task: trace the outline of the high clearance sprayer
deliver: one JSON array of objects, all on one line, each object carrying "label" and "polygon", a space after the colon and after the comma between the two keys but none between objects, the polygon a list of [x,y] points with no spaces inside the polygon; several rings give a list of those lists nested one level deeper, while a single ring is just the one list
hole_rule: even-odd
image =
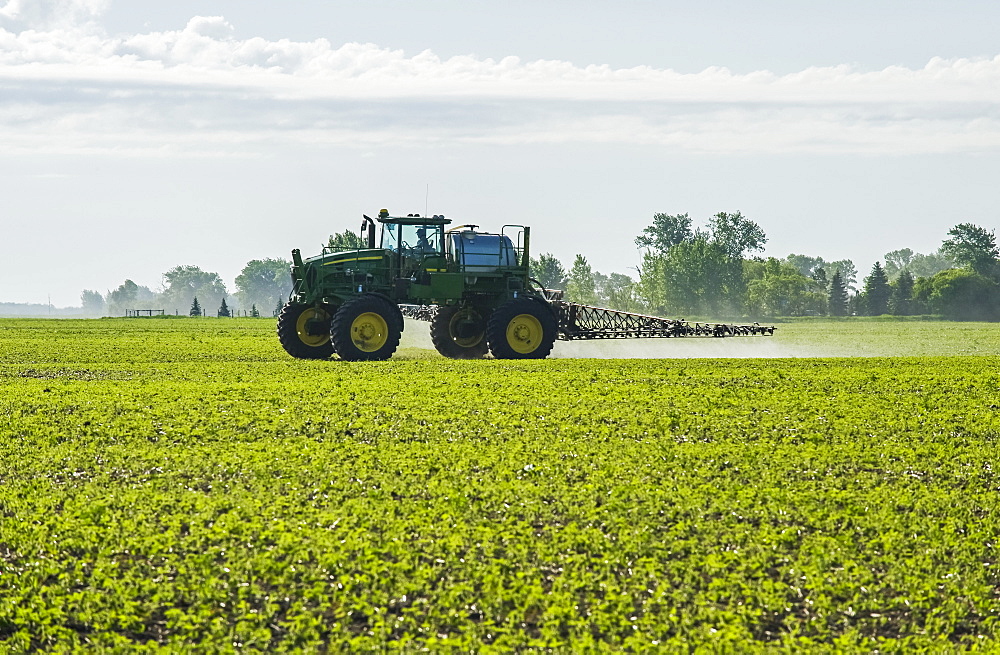
[{"label": "high clearance sprayer", "polygon": [[562,300],[562,291],[544,289],[529,273],[530,227],[505,224],[499,233],[480,232],[477,225],[450,226],[451,220],[439,215],[394,217],[384,208],[376,219],[381,225],[380,242],[376,238],[376,221],[365,215],[361,228],[365,247],[340,252],[324,247],[320,255],[303,259],[298,249],[292,251],[292,291],[278,318],[277,335],[286,352],[297,358],[320,359],[336,354],[345,361],[386,360],[396,351],[404,326],[403,315],[430,321],[430,336],[436,349],[446,357],[463,359],[482,358],[489,352],[497,359],[541,359],[549,355],[556,340],[773,335],[775,326],[693,323],[589,306]]}]

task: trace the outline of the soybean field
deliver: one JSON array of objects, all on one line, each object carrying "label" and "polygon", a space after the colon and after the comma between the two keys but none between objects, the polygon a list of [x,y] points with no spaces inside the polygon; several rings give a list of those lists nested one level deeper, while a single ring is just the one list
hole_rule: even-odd
[{"label": "soybean field", "polygon": [[428,349],[425,324],[407,323],[402,349],[389,362],[294,361],[278,345],[271,319],[0,320],[0,651],[215,652],[508,652],[512,651],[931,652],[998,649],[1000,517],[1000,325],[974,323],[827,321],[780,324],[774,337],[615,343],[593,350],[558,343],[550,360],[453,361]]}]

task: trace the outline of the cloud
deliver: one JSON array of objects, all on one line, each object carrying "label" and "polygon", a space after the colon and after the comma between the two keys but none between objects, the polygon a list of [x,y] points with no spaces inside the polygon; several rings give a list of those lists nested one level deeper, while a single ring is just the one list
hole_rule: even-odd
[{"label": "cloud", "polygon": [[0,8],[0,18],[24,27],[34,29],[46,29],[79,25],[85,25],[101,16],[110,7],[110,0],[7,0]]},{"label": "cloud", "polygon": [[[663,147],[688,152],[772,152],[895,153],[987,151],[1000,150],[1000,59],[934,59],[921,69],[895,67],[866,72],[849,66],[818,67],[783,76],[764,71],[740,75],[720,67],[689,74],[645,66],[624,69],[509,57],[498,60],[463,56],[441,59],[429,50],[413,55],[371,44],[235,38],[235,29],[222,17],[194,17],[183,29],[110,38],[94,21],[106,7],[105,0],[54,0],[33,4],[33,15],[17,0],[10,0],[0,11],[0,16],[47,27],[0,32],[0,134],[12,148],[35,151],[100,151],[207,154],[264,149],[274,142],[359,146],[455,143],[609,142]],[[53,22],[60,10],[74,20]]]}]

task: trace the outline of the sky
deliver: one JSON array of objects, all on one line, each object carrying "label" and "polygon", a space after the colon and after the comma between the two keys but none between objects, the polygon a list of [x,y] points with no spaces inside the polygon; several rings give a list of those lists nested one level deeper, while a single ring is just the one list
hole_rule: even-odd
[{"label": "sky", "polygon": [[157,291],[165,271],[192,264],[221,275],[231,292],[238,272],[252,259],[317,253],[330,234],[359,228],[362,212],[433,213],[495,231],[505,224],[531,225],[533,251],[552,253],[568,265],[582,253],[596,270],[634,275],[642,258],[633,241],[657,212],[689,214],[699,226],[718,211],[738,211],[761,226],[769,238],[763,256],[806,255],[853,260],[863,277],[891,249],[934,252],[957,222],[997,228],[1000,202],[1000,3],[968,0],[842,0],[834,4],[781,1],[457,1],[203,0],[141,3],[107,0],[0,0],[0,301],[79,306],[82,289],[106,292],[128,279]]}]

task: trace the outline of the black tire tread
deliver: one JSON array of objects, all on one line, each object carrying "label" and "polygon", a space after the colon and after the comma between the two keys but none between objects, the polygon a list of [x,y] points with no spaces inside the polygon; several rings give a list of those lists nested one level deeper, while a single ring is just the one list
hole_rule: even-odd
[{"label": "black tire tread", "polygon": [[[510,300],[495,310],[488,321],[487,336],[491,353],[498,359],[542,359],[548,356],[553,348],[557,332],[557,324],[552,312],[544,301],[523,297]],[[543,333],[542,341],[532,353],[519,353],[508,345],[506,335],[507,327],[511,320],[522,314],[531,314],[541,322]]]},{"label": "black tire tread", "polygon": [[278,317],[276,330],[279,342],[288,354],[299,359],[325,359],[330,357],[335,350],[331,340],[319,346],[312,346],[302,342],[297,331],[297,321],[303,312],[313,307],[310,305],[287,303],[283,307]]},{"label": "black tire tread", "polygon": [[[380,296],[372,294],[366,294],[347,301],[335,313],[331,322],[331,339],[334,349],[343,361],[381,361],[389,359],[398,347],[402,330],[402,321],[398,318],[399,310],[391,302]],[[378,351],[364,352],[354,346],[350,333],[352,322],[360,315],[368,312],[377,313],[385,320],[389,331],[386,343]]]},{"label": "black tire tread", "polygon": [[442,306],[437,309],[431,321],[430,330],[431,340],[436,350],[443,356],[454,359],[480,359],[486,355],[489,349],[485,332],[480,342],[470,347],[464,347],[455,342],[450,329],[451,320],[463,307],[457,306]]}]

